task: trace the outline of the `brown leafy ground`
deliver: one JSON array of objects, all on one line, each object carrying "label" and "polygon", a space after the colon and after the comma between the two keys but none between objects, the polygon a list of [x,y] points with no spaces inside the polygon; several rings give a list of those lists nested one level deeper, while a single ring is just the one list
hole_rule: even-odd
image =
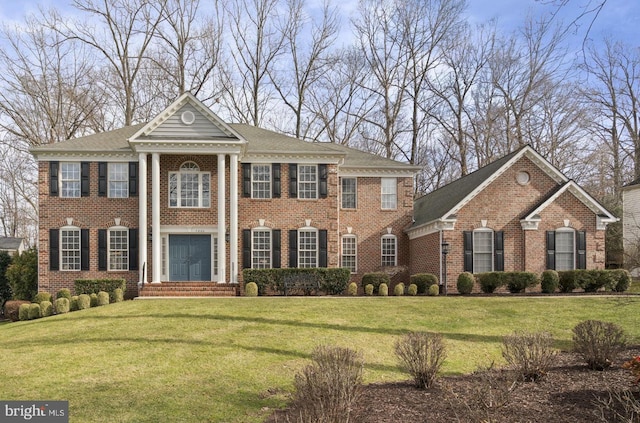
[{"label": "brown leafy ground", "polygon": [[[396,383],[374,384],[364,386],[355,413],[354,423],[392,423],[401,422],[440,423],[463,422],[546,423],[613,422],[620,421],[609,413],[603,418],[597,399],[607,400],[612,390],[632,389],[637,403],[640,399],[638,387],[632,385],[633,379],[629,371],[621,367],[622,363],[640,354],[640,346],[629,347],[606,371],[593,371],[586,368],[580,356],[574,353],[560,352],[554,361],[554,365],[540,382],[517,383],[511,390],[513,377],[505,370],[495,370],[467,375],[441,377],[436,387],[423,391],[414,388],[409,381]],[[268,419],[267,423],[295,422],[295,410],[288,409],[274,414]],[[636,414],[635,419],[623,421],[639,423],[640,416]]]}]

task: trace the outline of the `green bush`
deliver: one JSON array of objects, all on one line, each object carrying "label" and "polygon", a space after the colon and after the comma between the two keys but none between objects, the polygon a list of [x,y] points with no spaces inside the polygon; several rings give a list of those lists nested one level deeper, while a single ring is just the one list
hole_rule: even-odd
[{"label": "green bush", "polygon": [[404,283],[400,282],[394,288],[394,296],[403,296],[405,291],[405,287]]},{"label": "green bush", "polygon": [[121,302],[124,301],[124,294],[122,289],[120,288],[116,288],[113,292],[113,298],[110,298],[111,301],[115,303]]},{"label": "green bush", "polygon": [[435,284],[436,285],[430,285],[427,292],[428,296],[438,296],[439,294],[439,285]]},{"label": "green bush", "polygon": [[250,297],[257,297],[258,295],[258,287],[256,283],[254,282],[250,282],[245,285],[245,296]]},{"label": "green bush", "polygon": [[407,290],[408,295],[412,296],[416,296],[417,294],[417,285],[412,283],[413,284],[410,284]]},{"label": "green bush", "polygon": [[52,296],[50,293],[46,292],[38,292],[34,298],[34,302],[39,304],[44,301],[48,301],[51,302],[52,300]]},{"label": "green bush", "polygon": [[576,325],[573,329],[573,337],[574,351],[581,355],[590,369],[595,370],[603,370],[611,366],[619,354],[623,351],[626,346],[626,337],[622,328],[614,323],[604,322],[596,320],[586,320]]},{"label": "green bush", "polygon": [[14,257],[12,264],[7,269],[5,273],[10,285],[14,299],[21,300],[32,301],[37,293],[38,269],[38,257],[36,249],[29,249],[18,256]]},{"label": "green bush", "polygon": [[578,281],[580,289],[581,288],[586,292],[596,292],[602,288],[607,284],[607,275],[604,271],[598,270],[576,270],[578,277]]},{"label": "green bush", "polygon": [[57,290],[56,297],[57,299],[62,298],[66,298],[70,301],[72,296],[70,290],[66,288],[63,288],[58,291]]},{"label": "green bush", "polygon": [[79,296],[72,296],[71,300],[70,301],[70,311],[76,311],[80,309],[79,306]]},{"label": "green bush", "polygon": [[110,294],[110,296],[114,293],[115,289],[119,288],[123,290],[123,293],[126,289],[126,279],[79,279],[74,281],[74,286],[76,295],[97,293],[101,291],[104,291]]},{"label": "green bush", "polygon": [[356,283],[355,282],[351,282],[348,287],[348,295],[351,296],[357,296],[358,292],[358,287]]},{"label": "green bush", "polygon": [[554,270],[549,269],[542,272],[541,277],[541,291],[544,293],[554,293],[558,289],[559,283],[559,276],[558,272]]},{"label": "green bush", "polygon": [[395,353],[399,360],[401,365],[413,378],[416,387],[423,389],[431,387],[436,380],[440,369],[446,357],[446,349],[441,335],[437,333],[423,332],[411,332],[406,335],[397,341],[395,345]]},{"label": "green bush", "polygon": [[370,296],[372,296],[374,291],[374,287],[373,284],[368,284],[364,287],[365,295]]},{"label": "green bush", "polygon": [[506,272],[502,275],[506,280],[507,287],[510,293],[519,293],[524,292],[526,288],[531,288],[536,286],[539,282],[537,274],[530,272]]},{"label": "green bush", "polygon": [[475,281],[474,275],[469,272],[463,272],[458,275],[457,282],[457,289],[460,294],[466,295],[471,294]]},{"label": "green bush", "polygon": [[580,285],[577,273],[579,271],[573,270],[567,271],[558,271],[559,277],[559,288],[560,292],[565,293],[570,293],[576,289],[580,288]]},{"label": "green bush", "polygon": [[611,271],[615,284],[610,288],[614,291],[619,292],[624,292],[628,290],[630,286],[631,282],[631,274],[625,269],[616,269]]},{"label": "green bush", "polygon": [[70,300],[65,297],[60,297],[55,300],[54,304],[56,313],[58,314],[62,314],[67,313],[70,311]]},{"label": "green bush", "polygon": [[100,291],[97,295],[97,306],[104,306],[109,304],[110,300],[109,295],[108,293],[104,291]]},{"label": "green bush", "polygon": [[91,297],[86,294],[82,294],[77,296],[77,308],[78,310],[82,310],[87,309],[91,307]]},{"label": "green bush", "polygon": [[52,315],[53,315],[54,310],[53,309],[53,304],[49,301],[43,301],[40,303],[41,313],[41,317],[48,317]]},{"label": "green bush", "polygon": [[90,301],[90,307],[97,307],[98,305],[98,298],[97,293],[91,293],[90,295],[89,293]]},{"label": "green bush", "polygon": [[388,274],[381,272],[375,272],[373,273],[367,273],[363,275],[362,282],[362,286],[367,287],[365,286],[370,284],[374,286],[374,291],[379,292],[379,288],[382,283],[386,284],[388,286],[390,282],[390,278]]},{"label": "green bush", "polygon": [[438,279],[435,275],[427,273],[419,273],[410,276],[410,283],[416,284],[418,290],[418,294],[425,294],[428,290],[431,285],[438,285]]},{"label": "green bush", "polygon": [[243,279],[251,281],[256,283],[258,287],[258,295],[265,295],[270,292],[274,292],[283,295],[288,295],[292,293],[301,293],[305,294],[316,293],[320,291],[328,295],[336,295],[344,293],[349,283],[350,277],[349,269],[341,268],[281,268],[276,269],[243,269]]},{"label": "green bush", "polygon": [[494,293],[496,289],[505,286],[505,281],[504,272],[489,272],[476,275],[480,288],[483,293]]},{"label": "green bush", "polygon": [[37,319],[42,317],[42,312],[40,304],[36,303],[33,303],[29,305],[28,316],[29,320],[32,320]]},{"label": "green bush", "polygon": [[385,283],[381,283],[378,288],[378,295],[381,296],[388,296],[388,285]]},{"label": "green bush", "polygon": [[6,251],[0,251],[0,307],[5,304],[5,302],[12,299],[12,292],[11,287],[9,281],[6,276],[6,271],[11,264],[12,260],[12,256]]},{"label": "green bush", "polygon": [[24,321],[29,320],[29,312],[31,304],[32,303],[23,303],[19,305],[18,313],[19,319],[20,321]]}]

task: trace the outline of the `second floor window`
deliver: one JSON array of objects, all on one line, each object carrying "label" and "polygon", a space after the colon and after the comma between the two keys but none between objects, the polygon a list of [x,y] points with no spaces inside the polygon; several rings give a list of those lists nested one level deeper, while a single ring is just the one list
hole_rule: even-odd
[{"label": "second floor window", "polygon": [[108,163],[108,198],[127,198],[129,194],[128,191],[129,186],[128,163]]},{"label": "second floor window", "polygon": [[253,164],[251,167],[252,198],[264,199],[271,198],[271,166],[268,164]]},{"label": "second floor window", "polygon": [[210,172],[201,172],[197,164],[193,162],[186,162],[181,165],[179,172],[169,172],[169,207],[199,208],[206,208],[210,207]]},{"label": "second floor window", "polygon": [[313,165],[298,165],[298,198],[303,199],[317,199],[317,166]]},{"label": "second floor window", "polygon": [[341,192],[342,196],[341,201],[341,207],[344,209],[355,209],[357,205],[357,191],[356,178],[342,178],[341,183]]},{"label": "second floor window", "polygon": [[397,178],[381,178],[381,208],[384,210],[393,210],[397,208]]},{"label": "second floor window", "polygon": [[80,162],[75,163],[60,163],[60,184],[61,197],[68,198],[79,198],[81,195],[81,173]]}]

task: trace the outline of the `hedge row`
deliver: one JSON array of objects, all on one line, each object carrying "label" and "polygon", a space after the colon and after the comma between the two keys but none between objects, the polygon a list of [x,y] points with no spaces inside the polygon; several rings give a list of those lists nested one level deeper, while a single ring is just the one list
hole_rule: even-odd
[{"label": "hedge row", "polygon": [[116,301],[115,293],[116,289],[120,289],[123,293],[126,291],[126,279],[79,279],[74,281],[74,286],[76,295],[87,294],[97,294],[102,291],[108,293],[111,303]]},{"label": "hedge row", "polygon": [[321,293],[328,295],[336,295],[341,294],[346,290],[349,283],[350,273],[348,269],[342,268],[286,268],[282,269],[243,269],[243,278],[246,283],[254,282],[257,286],[259,295],[264,295],[268,293],[275,293],[279,295],[317,295]]}]

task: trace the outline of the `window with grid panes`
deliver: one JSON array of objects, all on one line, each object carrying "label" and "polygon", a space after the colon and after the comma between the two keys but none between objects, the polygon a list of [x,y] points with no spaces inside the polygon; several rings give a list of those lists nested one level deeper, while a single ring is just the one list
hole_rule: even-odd
[{"label": "window with grid panes", "polygon": [[71,163],[68,162],[64,163],[60,163],[60,187],[61,197],[68,198],[79,198],[81,195],[81,168],[80,163]]},{"label": "window with grid panes", "polygon": [[357,246],[356,237],[353,235],[344,235],[342,238],[341,267],[349,269],[351,273],[355,273],[357,270]]},{"label": "window with grid panes", "polygon": [[271,198],[271,166],[268,164],[252,164],[251,169],[252,193],[252,198],[262,199]]},{"label": "window with grid panes", "polygon": [[381,208],[384,210],[392,210],[397,208],[397,178],[381,178]]},{"label": "window with grid panes", "polygon": [[317,199],[317,165],[298,165],[298,198],[303,199]]},{"label": "window with grid panes", "polygon": [[129,179],[128,174],[128,163],[108,163],[108,197],[113,198],[127,198],[128,196]]},{"label": "window with grid panes", "polygon": [[575,232],[572,230],[557,230],[555,234],[555,262],[557,271],[572,270],[575,268],[575,244],[574,246],[575,238]]},{"label": "window with grid panes", "polygon": [[343,209],[355,209],[357,206],[357,191],[356,178],[342,178],[341,185],[341,193],[342,197],[341,200],[341,204]]},{"label": "window with grid panes", "polygon": [[193,162],[186,162],[181,165],[179,172],[169,172],[169,207],[202,208],[206,208],[210,206],[210,172],[201,172],[197,164]]},{"label": "window with grid panes", "polygon": [[493,259],[494,255],[493,246],[493,231],[491,230],[482,229],[473,231],[473,269],[474,273],[481,273],[493,271]]},{"label": "window with grid panes", "polygon": [[317,231],[313,229],[308,230],[304,229],[298,230],[298,266],[302,268],[315,268],[318,264],[318,242]]},{"label": "window with grid panes", "polygon": [[258,269],[271,268],[271,230],[260,230],[254,229],[252,232],[252,268]]},{"label": "window with grid panes", "polygon": [[80,270],[81,264],[80,228],[62,228],[60,231],[60,261],[62,270]]},{"label": "window with grid panes", "polygon": [[393,235],[386,235],[381,238],[382,266],[397,266],[397,238]]}]

